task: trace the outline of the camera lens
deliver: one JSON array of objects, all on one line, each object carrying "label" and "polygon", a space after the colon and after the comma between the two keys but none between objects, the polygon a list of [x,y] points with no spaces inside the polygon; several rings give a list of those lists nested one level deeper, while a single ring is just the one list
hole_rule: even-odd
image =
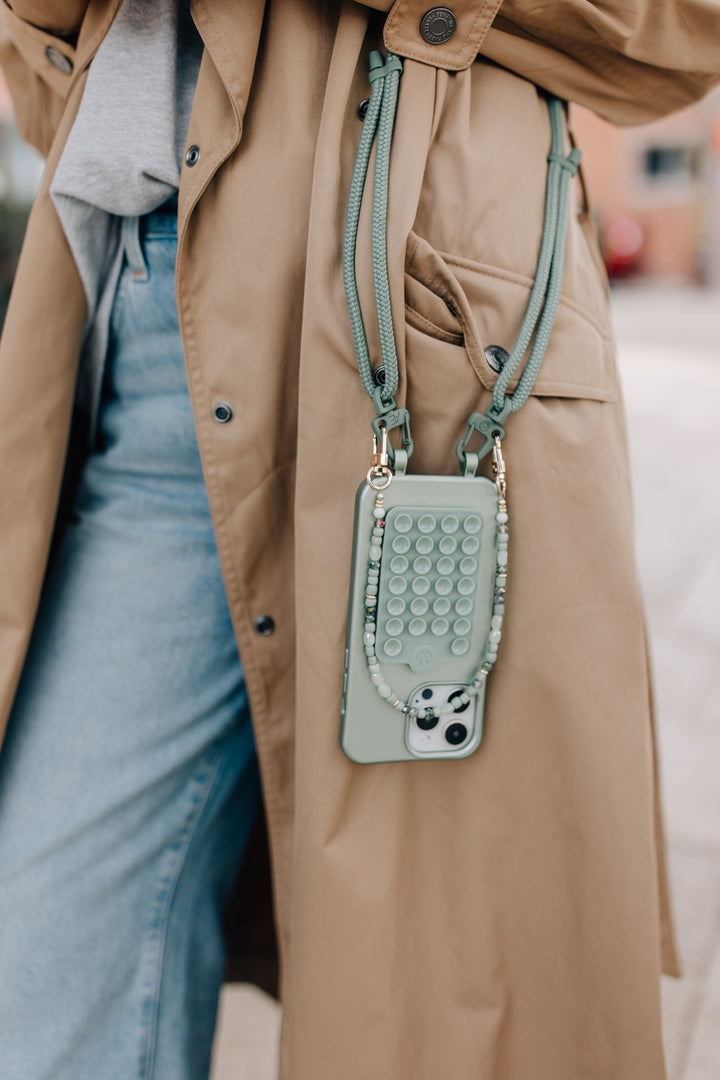
[{"label": "camera lens", "polygon": [[430,700],[433,696],[433,690],[427,686],[421,693],[422,698],[426,700]]},{"label": "camera lens", "polygon": [[[459,689],[449,695],[448,700],[449,703],[453,703],[457,698],[461,697],[464,692],[463,690]],[[468,709],[470,702],[466,702],[459,707],[454,710],[456,714],[462,713]]]},{"label": "camera lens", "polygon": [[467,738],[468,730],[464,723],[456,722],[450,724],[444,732],[445,738],[451,745],[459,745]]},{"label": "camera lens", "polygon": [[418,728],[425,731],[430,730],[437,726],[439,719],[437,715],[427,715],[423,717],[417,717],[416,721]]}]

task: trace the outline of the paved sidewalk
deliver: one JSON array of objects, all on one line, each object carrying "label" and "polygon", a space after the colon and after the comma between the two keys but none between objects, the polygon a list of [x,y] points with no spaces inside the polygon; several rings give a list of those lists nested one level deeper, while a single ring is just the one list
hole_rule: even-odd
[{"label": "paved sidewalk", "polygon": [[[646,597],[656,676],[657,706],[675,908],[684,979],[663,981],[663,999],[669,1080],[720,1080],[720,295],[688,290],[627,287],[613,296],[628,419],[635,487],[638,559]],[[227,987],[223,996],[212,1080],[275,1080],[279,1007],[269,998],[250,987]]]},{"label": "paved sidewalk", "polygon": [[628,415],[635,489],[638,560],[646,598],[655,674],[662,770],[676,920],[684,978],[664,981],[663,998],[669,1080],[720,1080],[720,295],[699,291],[628,289],[615,296],[615,316]]}]

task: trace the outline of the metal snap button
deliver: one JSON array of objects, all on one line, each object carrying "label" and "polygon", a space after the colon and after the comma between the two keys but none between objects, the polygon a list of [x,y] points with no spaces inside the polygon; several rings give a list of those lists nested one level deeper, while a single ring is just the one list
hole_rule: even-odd
[{"label": "metal snap button", "polygon": [[188,149],[185,156],[185,161],[188,167],[192,167],[196,165],[200,157],[200,150],[197,145],[193,144]]},{"label": "metal snap button", "polygon": [[420,31],[424,40],[430,44],[445,44],[453,35],[457,27],[457,22],[453,11],[445,7],[435,7],[426,12],[420,23]]},{"label": "metal snap button", "polygon": [[509,353],[502,347],[495,345],[490,345],[484,351],[485,359],[488,364],[495,372],[500,373],[509,358]]},{"label": "metal snap button", "polygon": [[233,418],[233,410],[230,404],[226,402],[218,402],[213,408],[213,416],[217,423],[225,424]]},{"label": "metal snap button", "polygon": [[255,619],[254,627],[255,631],[262,636],[270,636],[274,631],[275,627],[275,623],[272,617],[268,615],[262,615]]},{"label": "metal snap button", "polygon": [[369,104],[370,99],[367,98],[360,102],[357,108],[357,114],[360,120],[364,122],[367,111]]},{"label": "metal snap button", "polygon": [[372,370],[372,376],[375,386],[385,386],[385,368],[383,363],[376,368]]},{"label": "metal snap button", "polygon": [[45,55],[50,64],[63,74],[70,74],[73,70],[73,64],[69,57],[64,54],[54,46],[48,45],[45,49]]}]

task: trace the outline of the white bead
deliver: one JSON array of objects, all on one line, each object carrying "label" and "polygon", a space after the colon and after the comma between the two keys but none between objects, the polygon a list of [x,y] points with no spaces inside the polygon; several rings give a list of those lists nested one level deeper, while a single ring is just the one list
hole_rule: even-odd
[{"label": "white bead", "polygon": [[489,635],[488,640],[491,645],[497,645],[500,641],[502,636],[500,630],[492,630]]},{"label": "white bead", "polygon": [[392,693],[391,688],[386,684],[379,684],[378,687],[378,692],[380,696],[386,699],[390,697]]},{"label": "white bead", "polygon": [[496,521],[501,524],[504,524],[508,522],[508,514],[505,512],[498,512],[496,516]]},{"label": "white bead", "polygon": [[503,550],[499,550],[497,557],[497,562],[499,566],[503,566],[507,565],[508,557],[507,551]]},{"label": "white bead", "polygon": [[503,622],[503,615],[494,615],[491,619],[491,628],[494,630],[500,630],[502,626]]},{"label": "white bead", "polygon": [[368,669],[371,674],[380,673],[380,666],[375,663],[368,663]]},{"label": "white bead", "polygon": [[373,517],[379,519],[383,519],[385,513],[384,508],[378,507],[373,508]]},{"label": "white bead", "polygon": [[366,646],[370,646],[374,644],[375,640],[375,634],[371,632],[366,632],[363,636],[363,641]]},{"label": "white bead", "polygon": [[437,708],[437,712],[441,715],[448,715],[453,713],[453,706],[449,703],[445,703]]},{"label": "white bead", "polygon": [[372,561],[376,561],[380,560],[382,554],[382,550],[380,546],[374,544],[370,547],[369,556]]},{"label": "white bead", "polygon": [[383,684],[384,680],[382,674],[378,672],[376,672],[371,675],[372,682],[379,686]]},{"label": "white bead", "polygon": [[376,623],[369,621],[364,624],[366,633],[374,633],[376,629]]},{"label": "white bead", "polygon": [[366,588],[366,594],[369,596],[376,596],[378,592],[378,586],[375,584],[368,584]]}]

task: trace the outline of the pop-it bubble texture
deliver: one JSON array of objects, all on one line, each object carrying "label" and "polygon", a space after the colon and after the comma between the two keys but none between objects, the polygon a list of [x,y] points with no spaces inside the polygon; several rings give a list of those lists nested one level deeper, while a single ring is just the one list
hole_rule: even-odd
[{"label": "pop-it bubble texture", "polygon": [[432,511],[426,508],[401,507],[389,510],[386,519],[378,597],[376,644],[378,658],[387,662],[407,664],[414,672],[427,672],[439,663],[462,657],[469,652],[478,597],[478,570],[483,529],[481,516],[466,509]]}]

